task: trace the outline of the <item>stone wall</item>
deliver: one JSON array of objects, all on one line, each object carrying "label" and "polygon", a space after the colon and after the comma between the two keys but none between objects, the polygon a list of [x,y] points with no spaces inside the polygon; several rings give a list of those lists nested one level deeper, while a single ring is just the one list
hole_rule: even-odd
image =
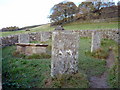
[{"label": "stone wall", "polygon": [[52,32],[32,32],[34,33],[29,33],[30,38],[30,42],[33,41],[46,41],[50,39],[51,39],[52,35]]},{"label": "stone wall", "polygon": [[106,39],[110,39],[116,41],[117,43],[119,38],[120,32],[118,29],[108,29],[104,30],[100,29],[98,30],[76,30],[76,32],[79,32],[80,37],[92,37],[92,32],[96,31],[101,32],[101,37]]},{"label": "stone wall", "polygon": [[41,33],[39,32],[32,32],[34,33],[29,33],[30,41],[30,42],[33,41],[40,41],[41,39]]},{"label": "stone wall", "polygon": [[52,38],[52,54],[51,69],[51,76],[55,76],[59,74],[64,74],[64,73],[68,74],[77,73],[78,71],[78,65],[77,67],[78,61],[78,57],[79,41],[79,34],[78,32],[66,31],[55,31],[54,33],[53,31]]},{"label": "stone wall", "polygon": [[[73,30],[71,31],[78,32],[81,38],[82,37],[92,37],[92,32],[96,31],[100,31],[102,35],[102,38],[111,39],[116,41],[117,42],[118,42],[120,31],[119,33],[118,29],[109,29],[103,30],[99,29],[101,30]],[[33,41],[46,41],[50,39],[51,39],[52,35],[52,32],[36,32],[32,33],[29,33],[30,41],[30,42]],[[18,35],[12,35],[10,36],[4,37],[0,37],[0,46],[2,46],[5,47],[3,46],[15,45],[13,44],[18,43]]]},{"label": "stone wall", "polygon": [[[34,41],[46,41],[50,39],[51,39],[52,35],[52,32],[32,32],[34,33],[23,34],[23,35],[27,35],[28,36],[29,34],[29,42]],[[14,45],[14,44],[19,42],[19,36],[22,34],[17,34],[19,35],[12,35],[4,37],[0,37],[0,47],[11,46],[9,45]],[[26,37],[27,36],[25,36],[25,37]],[[28,40],[27,41],[28,43]]]},{"label": "stone wall", "polygon": [[16,43],[18,43],[18,35],[9,35],[11,36],[4,37],[0,37],[0,45],[1,43],[0,48],[2,46],[3,47],[13,45]]}]

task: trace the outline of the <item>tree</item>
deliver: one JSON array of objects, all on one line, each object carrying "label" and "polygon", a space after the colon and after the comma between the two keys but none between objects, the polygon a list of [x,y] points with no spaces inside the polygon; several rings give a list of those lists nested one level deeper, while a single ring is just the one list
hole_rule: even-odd
[{"label": "tree", "polygon": [[95,8],[92,2],[81,2],[83,3],[79,4],[78,9],[79,7],[79,13],[84,14],[92,12]]},{"label": "tree", "polygon": [[[75,15],[78,11],[78,10],[77,6],[72,2],[68,2],[64,1],[60,3],[53,6],[53,8],[51,10],[51,15],[49,17],[52,23],[53,22],[58,22],[62,20],[63,21],[65,22],[63,23],[70,21],[71,21],[72,17],[73,19],[74,13]],[[69,18],[71,19],[68,19]]]},{"label": "tree", "polygon": [[120,6],[120,1],[118,1],[117,5]]},{"label": "tree", "polygon": [[99,10],[104,7],[108,7],[113,6],[116,4],[112,1],[114,0],[86,0],[86,2],[92,2],[94,5],[95,10]]},{"label": "tree", "polygon": [[105,7],[109,7],[115,5],[115,3],[114,2],[110,2],[111,0],[106,1],[108,2],[104,2],[104,0],[86,0],[86,1],[81,3],[80,5],[79,3],[79,13],[81,13],[89,16],[90,14],[95,13],[99,15],[100,15],[100,9]]}]

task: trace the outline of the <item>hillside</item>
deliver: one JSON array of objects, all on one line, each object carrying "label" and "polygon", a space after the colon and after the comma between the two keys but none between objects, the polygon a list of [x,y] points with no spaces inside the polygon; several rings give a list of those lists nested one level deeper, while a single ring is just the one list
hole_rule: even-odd
[{"label": "hillside", "polygon": [[[113,19],[114,20],[108,21],[103,21],[105,20],[101,21],[97,20],[91,21],[77,21],[69,23],[68,23],[62,26],[66,29],[64,30],[84,30],[99,29],[118,29],[118,21]],[[16,31],[4,32],[0,32],[1,36],[5,36],[17,34],[26,33],[34,32],[47,31],[53,31],[56,26],[52,26],[51,28],[50,24],[46,24],[46,25],[39,26],[34,28],[31,28],[30,31],[20,30],[22,31]]]}]

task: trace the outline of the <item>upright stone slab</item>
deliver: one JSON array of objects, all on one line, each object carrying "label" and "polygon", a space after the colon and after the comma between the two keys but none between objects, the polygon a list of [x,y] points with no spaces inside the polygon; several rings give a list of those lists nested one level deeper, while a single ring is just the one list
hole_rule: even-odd
[{"label": "upright stone slab", "polygon": [[0,37],[0,49],[2,46],[2,37]]},{"label": "upright stone slab", "polygon": [[0,72],[0,90],[2,90],[2,76]]},{"label": "upright stone slab", "polygon": [[20,34],[18,37],[18,43],[29,43],[30,39],[29,41],[29,34]]},{"label": "upright stone slab", "polygon": [[66,31],[55,31],[54,33],[53,31],[52,38],[52,54],[51,69],[51,76],[54,76],[60,74],[64,74],[64,73],[68,74],[77,73],[78,71],[78,57],[79,41],[79,34],[78,32]]},{"label": "upright stone slab", "polygon": [[41,32],[41,40],[40,41],[44,42],[50,40],[51,36],[51,33],[49,32]]},{"label": "upright stone slab", "polygon": [[92,39],[91,48],[91,52],[95,51],[100,48],[101,42],[101,32],[94,31],[92,34]]}]

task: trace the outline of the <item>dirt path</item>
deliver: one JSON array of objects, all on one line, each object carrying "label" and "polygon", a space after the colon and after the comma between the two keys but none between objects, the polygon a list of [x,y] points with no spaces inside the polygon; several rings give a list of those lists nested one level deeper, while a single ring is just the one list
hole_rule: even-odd
[{"label": "dirt path", "polygon": [[[107,85],[107,80],[108,72],[106,71],[100,76],[96,76],[90,77],[90,88],[109,88],[108,83]],[[114,64],[114,59],[115,61],[114,56],[114,55],[112,51],[110,51],[109,54],[108,58],[106,59],[107,61],[106,67],[109,68]]]}]

